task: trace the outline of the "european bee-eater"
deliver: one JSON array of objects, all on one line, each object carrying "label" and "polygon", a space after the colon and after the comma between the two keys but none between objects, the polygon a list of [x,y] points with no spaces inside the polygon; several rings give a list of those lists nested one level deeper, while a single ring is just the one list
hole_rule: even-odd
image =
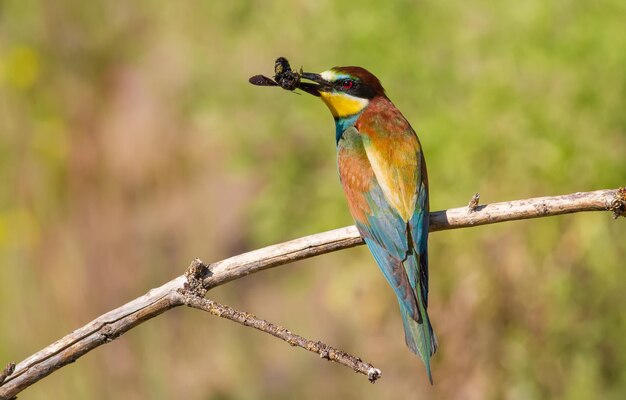
[{"label": "european bee-eater", "polygon": [[387,280],[394,290],[398,300],[403,321],[407,346],[423,360],[431,383],[432,379],[430,361],[437,348],[437,342],[427,313],[428,301],[428,267],[427,244],[429,228],[429,204],[427,172],[422,150],[418,137],[407,120],[388,98],[379,80],[372,74],[363,68],[351,66],[333,68],[320,74],[304,73],[302,77],[316,83],[301,83],[299,88],[321,98],[330,110],[335,120],[338,167],[340,177],[352,216],[360,233]]}]

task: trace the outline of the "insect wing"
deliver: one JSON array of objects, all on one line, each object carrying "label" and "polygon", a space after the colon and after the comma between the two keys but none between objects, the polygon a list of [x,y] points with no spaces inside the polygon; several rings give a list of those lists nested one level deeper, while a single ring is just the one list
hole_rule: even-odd
[{"label": "insect wing", "polygon": [[249,78],[249,82],[254,85],[261,86],[280,86],[273,80],[263,75],[256,75]]}]

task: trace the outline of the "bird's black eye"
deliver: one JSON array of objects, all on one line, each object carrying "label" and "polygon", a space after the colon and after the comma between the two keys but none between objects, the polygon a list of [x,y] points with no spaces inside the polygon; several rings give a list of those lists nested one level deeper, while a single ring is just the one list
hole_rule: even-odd
[{"label": "bird's black eye", "polygon": [[344,90],[348,90],[354,87],[354,83],[355,82],[349,79],[344,79],[346,80],[343,80],[341,85]]}]

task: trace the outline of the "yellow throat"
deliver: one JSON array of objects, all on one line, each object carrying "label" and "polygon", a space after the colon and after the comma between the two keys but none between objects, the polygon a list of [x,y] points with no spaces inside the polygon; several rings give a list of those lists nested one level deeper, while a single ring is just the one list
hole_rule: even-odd
[{"label": "yellow throat", "polygon": [[320,95],[325,104],[326,104],[335,118],[344,118],[359,113],[368,105],[369,101],[364,99],[339,92],[331,93],[333,92],[321,92]]}]

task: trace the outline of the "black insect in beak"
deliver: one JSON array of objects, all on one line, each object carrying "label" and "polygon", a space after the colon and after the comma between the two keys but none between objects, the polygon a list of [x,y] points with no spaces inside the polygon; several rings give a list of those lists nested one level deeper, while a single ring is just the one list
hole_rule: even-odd
[{"label": "black insect in beak", "polygon": [[[301,68],[300,71],[293,71],[287,59],[283,57],[279,57],[275,62],[275,72],[274,79],[261,75],[256,75],[250,78],[249,82],[258,86],[278,86],[286,90],[292,91],[296,89],[300,89],[312,95],[319,97],[319,92],[324,90],[330,86],[319,74],[311,73],[304,73]],[[317,83],[303,82],[301,81],[303,78]]]}]

